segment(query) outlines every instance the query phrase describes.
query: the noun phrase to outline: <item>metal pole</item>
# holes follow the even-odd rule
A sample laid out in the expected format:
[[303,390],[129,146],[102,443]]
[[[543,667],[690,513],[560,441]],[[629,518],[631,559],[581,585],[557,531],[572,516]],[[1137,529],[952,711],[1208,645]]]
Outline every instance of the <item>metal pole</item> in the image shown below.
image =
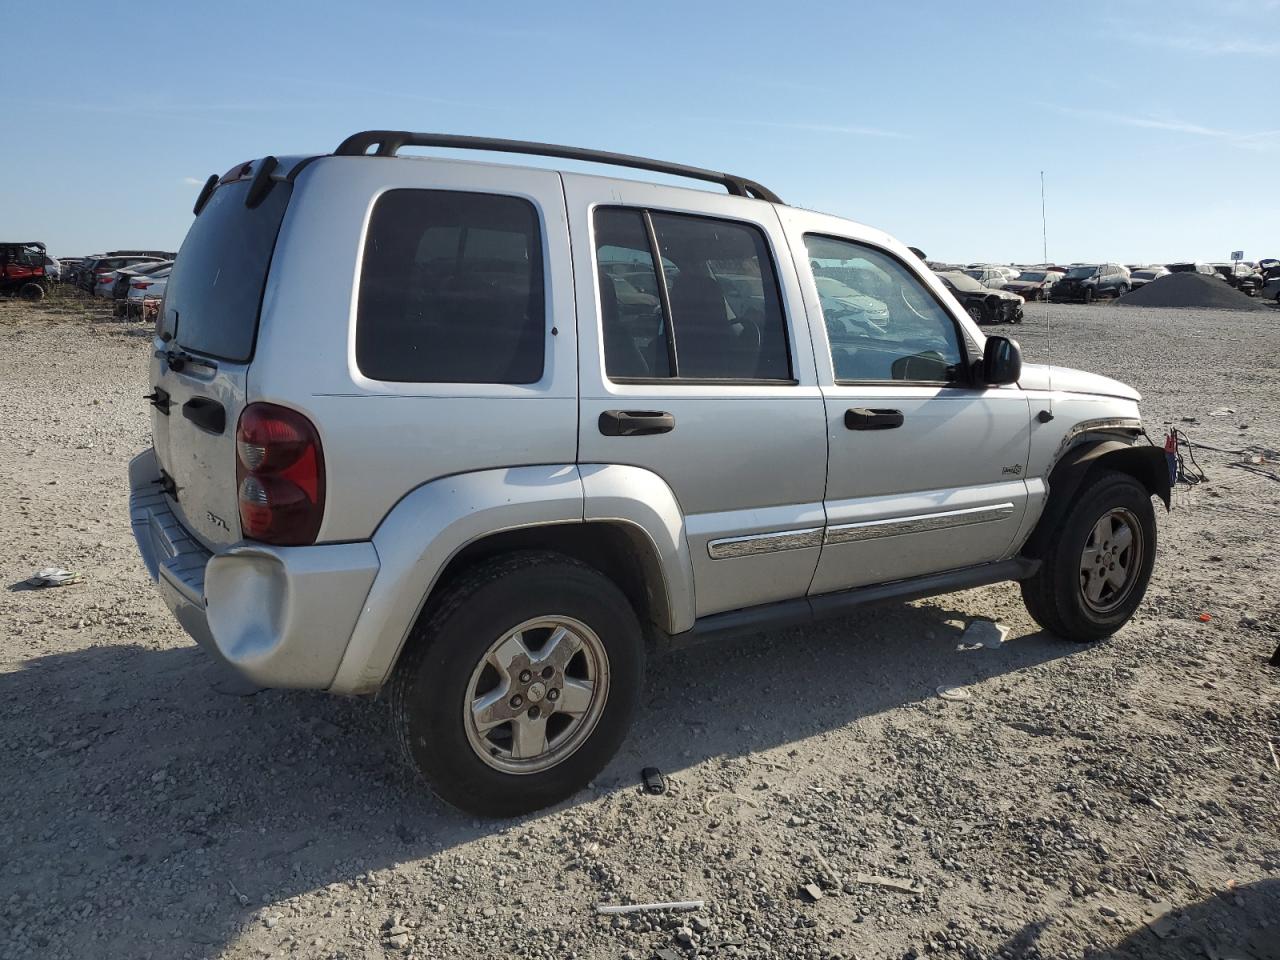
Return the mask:
[[1048,265],[1047,250],[1047,228],[1045,214],[1045,197],[1044,170],[1040,171],[1041,189],[1042,213],[1042,230],[1043,252],[1043,261]]

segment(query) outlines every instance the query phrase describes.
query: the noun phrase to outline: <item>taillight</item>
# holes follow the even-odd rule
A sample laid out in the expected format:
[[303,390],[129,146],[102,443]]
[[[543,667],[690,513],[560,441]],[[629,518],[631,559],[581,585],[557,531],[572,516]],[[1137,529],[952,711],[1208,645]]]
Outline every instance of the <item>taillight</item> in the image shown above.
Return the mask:
[[142,281],[138,281],[131,284],[131,289],[142,290],[147,289],[153,283]]
[[255,403],[246,407],[240,417],[236,434],[238,502],[242,533],[246,538],[278,545],[302,545],[314,543],[323,517],[325,493],[324,462],[319,436],[309,419],[294,410],[268,403]]

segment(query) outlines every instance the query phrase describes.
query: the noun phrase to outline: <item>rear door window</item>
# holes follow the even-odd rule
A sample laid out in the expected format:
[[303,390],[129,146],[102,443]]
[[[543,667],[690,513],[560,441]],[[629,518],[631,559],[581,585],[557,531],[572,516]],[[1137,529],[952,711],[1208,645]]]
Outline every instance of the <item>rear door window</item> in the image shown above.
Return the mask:
[[465,192],[399,189],[380,195],[372,212],[363,259],[356,325],[356,357],[359,370],[369,378],[392,382],[530,384],[542,380],[546,345],[546,312],[541,226],[534,204],[517,197]]
[[266,279],[279,228],[291,195],[292,184],[277,181],[259,205],[251,210],[244,205],[250,182],[246,180],[225,184],[215,190],[191,226],[176,260],[167,286],[162,331],[172,333],[179,345],[191,351],[235,362],[245,362],[252,356]]
[[791,371],[787,330],[774,263],[763,233],[754,225],[699,216],[620,208],[600,208],[595,215],[596,251],[607,376],[615,380],[649,380],[678,379],[791,382]]

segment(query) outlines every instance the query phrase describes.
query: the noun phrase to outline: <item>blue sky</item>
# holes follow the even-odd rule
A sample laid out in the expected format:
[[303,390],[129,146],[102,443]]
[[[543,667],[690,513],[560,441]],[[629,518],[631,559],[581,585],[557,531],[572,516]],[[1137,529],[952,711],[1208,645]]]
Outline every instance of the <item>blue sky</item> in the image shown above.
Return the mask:
[[0,235],[47,241],[53,254],[80,255],[118,247],[177,247],[189,225],[191,204],[205,176],[262,154],[330,152],[346,134],[365,128],[415,129],[571,143],[724,169],[759,180],[790,202],[873,224],[943,260],[1039,261],[1041,248],[1039,173],[1046,171],[1050,259],[1221,260],[1239,248],[1250,258],[1280,255],[1280,117],[1273,108],[1280,81],[1280,0],[1115,0],[1067,4],[914,2],[805,4],[770,2],[526,3],[311,3],[121,4],[68,0],[38,17],[10,19],[3,42],[6,77],[20,79],[24,96],[6,96],[0,151]]

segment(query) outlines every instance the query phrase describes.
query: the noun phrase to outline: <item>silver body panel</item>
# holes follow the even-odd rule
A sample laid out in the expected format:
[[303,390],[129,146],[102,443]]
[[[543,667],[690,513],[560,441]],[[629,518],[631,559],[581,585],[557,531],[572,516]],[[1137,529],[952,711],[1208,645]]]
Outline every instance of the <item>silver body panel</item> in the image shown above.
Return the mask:
[[[579,462],[627,464],[653,471],[669,485],[684,513],[694,571],[697,616],[805,594],[818,560],[819,547],[737,557],[713,562],[707,551],[708,541],[820,523],[826,471],[825,417],[798,282],[773,206],[762,201],[656,185],[566,174],[563,179],[572,235],[581,350],[579,364],[580,393]],[[605,372],[593,230],[593,212],[600,205],[679,211],[752,224],[764,234],[772,252],[787,320],[794,384],[662,382],[642,384],[612,382]],[[602,436],[598,426],[599,415],[610,408],[666,411],[675,417],[675,429],[667,434],[631,437]]]
[[[831,217],[717,193],[520,167],[422,158],[325,157],[302,166],[283,221],[265,290],[256,349],[251,363],[175,373],[156,360],[152,372],[174,401],[169,417],[152,415],[156,449],[131,465],[131,513],[142,559],[178,619],[195,638],[257,683],[367,694],[383,685],[442,571],[461,550],[497,532],[564,524],[611,524],[624,529],[645,555],[661,631],[682,634],[706,615],[996,561],[1014,555],[1032,530],[1049,493],[1045,479],[1061,454],[1091,430],[1131,435],[1138,396],[1114,381],[1029,368],[1024,386],[981,388],[891,383],[837,384],[802,236],[811,231],[876,245],[903,260],[947,308],[974,357],[986,339],[937,279],[900,244],[878,230]],[[364,378],[355,362],[355,320],[364,238],[373,204],[385,190],[401,188],[468,190],[520,196],[534,204],[542,222],[547,309],[546,362],[542,381],[528,386],[388,383]],[[771,246],[787,322],[794,383],[613,383],[604,371],[592,226],[592,211],[602,203],[690,213],[754,223]],[[234,421],[245,404],[259,400],[292,407],[310,418],[320,434],[326,466],[327,505],[317,546],[278,548],[241,541],[235,499]],[[663,410],[675,416],[675,430],[657,436],[603,437],[597,419],[605,409]],[[228,410],[228,428],[222,437],[196,436],[180,405],[195,394],[217,397]],[[842,419],[851,406],[893,407],[905,413],[901,429],[849,432]],[[177,504],[159,490],[161,465],[181,487]],[[1034,414],[1051,403],[1055,419],[1040,424]]]

